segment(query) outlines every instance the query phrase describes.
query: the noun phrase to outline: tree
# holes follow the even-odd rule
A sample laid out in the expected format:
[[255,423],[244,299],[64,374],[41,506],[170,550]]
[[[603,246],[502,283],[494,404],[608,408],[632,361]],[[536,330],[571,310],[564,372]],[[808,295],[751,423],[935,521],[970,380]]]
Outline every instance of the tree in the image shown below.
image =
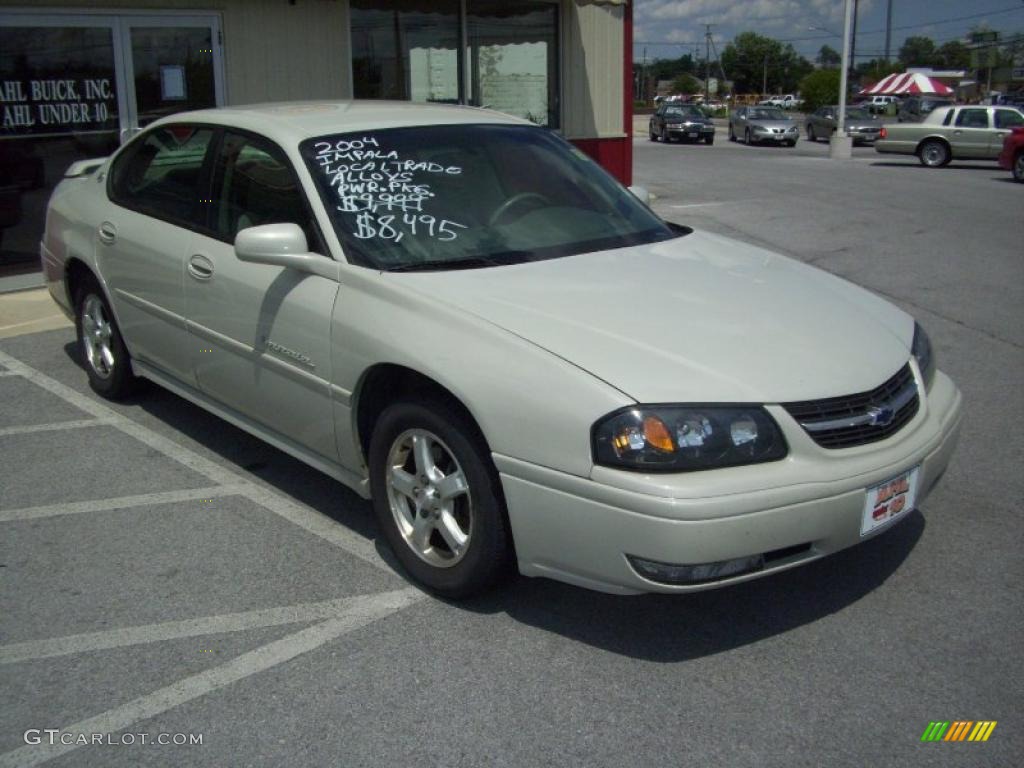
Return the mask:
[[937,64],[949,69],[966,69],[970,68],[971,60],[970,50],[965,44],[958,40],[952,40],[939,47],[936,53]]
[[699,82],[691,75],[684,73],[676,76],[673,81],[672,86],[673,92],[679,94],[694,94],[703,91],[703,84]]
[[808,61],[798,54],[791,44],[783,44],[779,41],[750,32],[743,32],[735,37],[722,51],[721,62],[727,76],[734,84],[735,92],[762,92],[763,81],[766,74],[768,90],[793,91],[801,79],[814,68]]
[[822,69],[833,69],[841,67],[841,55],[839,52],[827,45],[822,46],[815,60]]
[[805,76],[800,84],[800,93],[803,100],[802,111],[809,113],[821,107],[838,103],[841,73],[839,69],[820,69]]
[[886,59],[871,59],[857,65],[856,70],[859,79],[876,83],[888,75],[903,71],[903,67],[899,63],[885,60]]
[[899,59],[905,67],[925,67],[934,65],[936,61],[936,50],[935,45],[931,38],[923,36],[911,36],[905,40],[899,51]]

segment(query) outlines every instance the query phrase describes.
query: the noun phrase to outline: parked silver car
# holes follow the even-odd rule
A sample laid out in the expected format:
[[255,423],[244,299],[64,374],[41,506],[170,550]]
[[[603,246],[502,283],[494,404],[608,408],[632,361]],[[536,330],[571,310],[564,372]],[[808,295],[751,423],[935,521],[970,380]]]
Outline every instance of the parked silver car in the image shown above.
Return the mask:
[[779,108],[773,107],[753,106],[755,107],[741,107],[733,111],[729,118],[728,133],[730,141],[736,141],[740,136],[745,143],[782,143],[791,147],[795,146],[799,137],[799,129],[797,124]]
[[[855,143],[864,144],[874,143],[878,138],[883,122],[876,116],[861,108],[851,107],[846,110],[845,128]],[[835,105],[820,108],[806,118],[806,134],[808,141],[817,141],[819,137],[828,140],[836,130],[839,108]]]

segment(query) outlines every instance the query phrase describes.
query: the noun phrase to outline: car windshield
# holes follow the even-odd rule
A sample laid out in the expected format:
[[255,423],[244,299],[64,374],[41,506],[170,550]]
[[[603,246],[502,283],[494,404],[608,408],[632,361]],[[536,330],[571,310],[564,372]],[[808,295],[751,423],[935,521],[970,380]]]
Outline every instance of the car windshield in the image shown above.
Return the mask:
[[695,107],[689,106],[684,107],[670,107],[666,109],[666,116],[676,116],[689,118],[698,117],[703,117],[703,113]]
[[785,120],[789,118],[779,109],[775,108],[758,108],[748,111],[748,118],[756,120]]
[[299,146],[349,261],[381,270],[450,269],[517,263],[668,240],[679,235],[577,148],[547,130],[535,127],[485,124],[411,127],[329,135],[303,141]]

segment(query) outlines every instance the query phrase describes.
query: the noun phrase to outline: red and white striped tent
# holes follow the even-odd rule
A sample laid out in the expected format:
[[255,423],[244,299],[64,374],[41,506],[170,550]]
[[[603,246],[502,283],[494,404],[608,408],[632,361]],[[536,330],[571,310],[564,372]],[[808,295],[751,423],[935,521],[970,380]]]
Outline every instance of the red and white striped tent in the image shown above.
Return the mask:
[[861,95],[883,95],[926,94],[951,95],[954,93],[953,89],[939,81],[920,73],[898,73],[887,76],[874,85],[861,91]]

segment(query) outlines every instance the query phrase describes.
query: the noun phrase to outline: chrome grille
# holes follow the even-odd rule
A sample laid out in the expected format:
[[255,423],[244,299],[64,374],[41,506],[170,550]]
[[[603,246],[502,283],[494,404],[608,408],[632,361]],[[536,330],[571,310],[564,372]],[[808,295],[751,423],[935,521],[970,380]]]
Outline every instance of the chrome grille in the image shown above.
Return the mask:
[[875,389],[853,395],[782,404],[817,444],[830,449],[846,448],[882,440],[896,433],[916,415],[919,407],[919,397],[913,373],[908,363],[890,379]]

